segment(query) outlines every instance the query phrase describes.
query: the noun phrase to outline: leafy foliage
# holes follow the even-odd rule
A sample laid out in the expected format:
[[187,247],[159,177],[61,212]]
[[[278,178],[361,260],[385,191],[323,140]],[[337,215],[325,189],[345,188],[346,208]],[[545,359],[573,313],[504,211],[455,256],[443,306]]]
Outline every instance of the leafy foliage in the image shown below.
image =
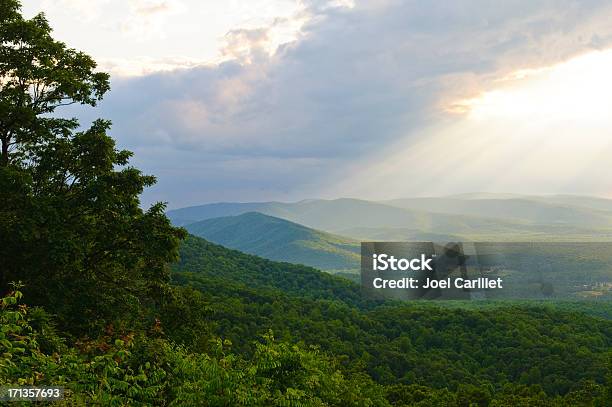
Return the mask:
[[0,158],[0,165],[5,166],[30,157],[29,151],[23,147],[28,144],[37,144],[45,139],[49,140],[76,127],[76,121],[50,117],[45,115],[55,111],[58,107],[76,103],[94,106],[109,88],[109,76],[105,73],[95,72],[96,63],[92,58],[81,52],[68,48],[62,43],[51,38],[51,29],[43,14],[39,14],[31,19],[24,19],[20,12],[20,3],[15,0],[1,0],[0,5],[0,74],[2,81],[0,89],[0,139],[2,147]]
[[[61,338],[53,338],[55,331],[45,333],[37,319],[44,319],[43,326],[50,323],[48,317],[37,310],[18,304],[22,296],[21,291],[14,291],[1,300],[0,313],[0,385],[52,385],[66,387],[65,405],[199,405],[222,406],[228,405],[323,406],[408,406],[473,406],[537,405],[546,406],[581,405],[608,405],[612,381],[609,374],[606,386],[587,380],[579,381],[563,396],[550,396],[538,385],[507,383],[500,388],[462,383],[454,390],[419,384],[401,383],[383,386],[359,371],[348,371],[339,364],[340,359],[331,358],[315,347],[275,341],[269,332],[253,343],[253,352],[250,358],[229,352],[230,342],[212,337],[208,353],[195,353],[184,346],[175,345],[154,329],[146,333],[121,334],[111,331],[94,340],[79,341],[72,347],[66,346]],[[49,349],[41,349],[40,340],[56,344]]]
[[111,335],[85,343],[79,343],[80,349],[63,347],[60,354],[41,351],[37,341],[40,333],[32,328],[27,307],[18,305],[21,293],[16,291],[1,300],[0,319],[3,327],[0,337],[0,384],[66,386],[66,404],[127,405],[174,405],[317,406],[366,406],[387,404],[380,389],[370,380],[354,380],[345,378],[333,361],[314,348],[307,348],[275,342],[271,334],[264,336],[263,341],[255,344],[256,349],[253,358],[247,360],[226,351],[228,341],[215,340],[212,355],[192,353],[163,339],[135,338],[129,335],[115,338]]
[[0,278],[0,291],[7,291],[10,281],[24,281],[25,291],[33,304],[42,305],[60,316],[62,326],[77,333],[81,329],[99,330],[118,316],[137,312],[141,302],[152,300],[168,281],[167,263],[175,258],[181,231],[172,227],[163,213],[164,206],[158,203],[144,212],[139,206],[139,194],[156,180],[127,165],[132,152],[116,149],[114,140],[106,134],[110,125],[109,121],[96,120],[88,130],[76,131],[78,124],[75,119],[62,119],[47,115],[61,106],[74,103],[94,105],[109,88],[107,74],[95,72],[96,64],[91,58],[52,39],[51,30],[43,14],[26,21],[19,13],[19,2],[0,0],[0,35],[0,139],[3,147],[0,166],[0,256],[3,260]]

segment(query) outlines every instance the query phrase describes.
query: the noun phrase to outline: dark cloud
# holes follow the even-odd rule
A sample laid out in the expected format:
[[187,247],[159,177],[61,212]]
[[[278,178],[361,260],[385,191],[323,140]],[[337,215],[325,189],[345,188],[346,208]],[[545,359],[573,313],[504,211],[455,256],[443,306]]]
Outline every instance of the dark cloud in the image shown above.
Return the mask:
[[271,57],[264,51],[267,29],[230,31],[225,52],[237,58],[233,62],[113,81],[113,90],[102,105],[102,114],[115,122],[113,132],[122,144],[136,151],[138,164],[159,176],[160,185],[145,199],[162,199],[176,206],[205,201],[229,199],[296,199],[317,193],[317,183],[324,182],[329,173],[349,162],[353,164],[373,150],[416,132],[419,127],[443,114],[439,108],[459,97],[471,97],[496,79],[515,70],[548,65],[594,48],[610,46],[612,9],[605,2],[547,1],[387,1],[357,2],[354,8],[330,7],[328,2],[312,1],[306,3],[311,17],[298,41],[283,46]]

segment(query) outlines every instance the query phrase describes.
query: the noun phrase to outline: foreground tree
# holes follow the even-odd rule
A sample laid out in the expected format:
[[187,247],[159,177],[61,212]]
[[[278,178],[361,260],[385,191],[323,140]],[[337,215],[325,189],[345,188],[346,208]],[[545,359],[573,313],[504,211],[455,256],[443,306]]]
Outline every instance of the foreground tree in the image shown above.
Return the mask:
[[76,119],[60,118],[58,108],[72,104],[95,105],[109,88],[109,75],[95,71],[96,65],[92,58],[52,39],[50,26],[42,13],[28,20],[21,17],[19,1],[0,0],[0,139],[2,147],[0,165],[0,291],[7,292],[11,281],[23,281],[24,290],[36,305],[42,305],[59,316],[65,327],[98,329],[114,321],[118,315],[134,314],[143,302],[152,301],[168,281],[167,263],[175,258],[182,231],[172,227],[164,214],[163,204],[156,204],[145,212],[139,207],[139,196],[144,188],[153,184],[156,180],[127,165],[132,152],[117,149],[114,140],[106,134],[111,122],[98,120],[87,130],[77,131],[79,124]]
[[0,165],[7,166],[13,161],[18,164],[20,159],[27,158],[25,145],[39,143],[60,132],[64,132],[74,129],[76,125],[75,120],[63,120],[40,116],[46,114],[53,113],[58,107],[78,103],[94,106],[109,88],[109,77],[107,73],[94,72],[96,65],[92,58],[83,53],[67,48],[65,44],[54,40],[51,36],[51,29],[44,15],[40,14],[29,20],[24,19],[20,13],[20,3],[15,0],[0,0],[0,75],[2,79],[0,91],[0,134],[1,148]]

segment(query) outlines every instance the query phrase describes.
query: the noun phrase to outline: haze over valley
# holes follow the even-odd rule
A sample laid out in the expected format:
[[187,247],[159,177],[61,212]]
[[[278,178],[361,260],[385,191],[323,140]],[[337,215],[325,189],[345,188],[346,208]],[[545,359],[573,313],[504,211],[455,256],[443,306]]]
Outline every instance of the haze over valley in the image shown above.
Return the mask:
[[[239,215],[249,212],[255,212],[282,219],[307,227],[357,240],[450,240],[455,239],[475,241],[522,241],[539,240],[572,241],[594,240],[606,241],[612,239],[612,200],[583,196],[561,195],[542,196],[505,194],[464,194],[444,197],[398,199],[386,201],[371,201],[344,198],[332,200],[311,199],[292,203],[273,202],[221,203],[208,204],[167,211],[169,217],[177,226],[188,226],[209,219]],[[235,219],[236,228],[241,223],[239,219]]]

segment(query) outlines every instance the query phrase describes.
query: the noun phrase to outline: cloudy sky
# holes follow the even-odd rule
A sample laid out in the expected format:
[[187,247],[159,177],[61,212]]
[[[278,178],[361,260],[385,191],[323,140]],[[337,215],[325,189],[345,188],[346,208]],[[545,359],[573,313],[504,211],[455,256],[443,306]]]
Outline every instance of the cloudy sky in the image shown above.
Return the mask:
[[44,11],[61,40],[96,57],[101,68],[112,73],[112,89],[98,109],[75,113],[85,122],[99,116],[113,120],[112,134],[121,146],[135,151],[134,165],[158,177],[158,184],[145,193],[143,202],[167,201],[170,208],[215,201],[290,200],[347,196],[370,199],[450,194],[463,192],[574,193],[612,197],[612,4],[605,1],[492,1],[299,0],[25,0],[22,5],[27,16]]

